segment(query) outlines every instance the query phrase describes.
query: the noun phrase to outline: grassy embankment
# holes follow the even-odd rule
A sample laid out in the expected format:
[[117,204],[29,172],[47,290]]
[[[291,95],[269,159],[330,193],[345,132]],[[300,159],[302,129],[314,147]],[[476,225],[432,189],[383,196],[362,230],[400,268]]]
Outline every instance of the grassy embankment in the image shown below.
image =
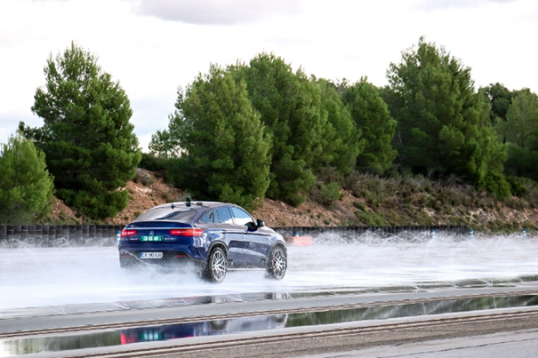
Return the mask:
[[436,181],[420,176],[403,176],[396,178],[383,178],[367,174],[353,174],[344,179],[330,178],[330,173],[324,178],[325,182],[338,181],[343,188],[350,190],[357,199],[354,203],[357,220],[360,224],[372,226],[429,225],[467,225],[476,231],[487,232],[513,232],[525,228],[535,232],[538,228],[538,186],[530,181],[522,183],[519,187],[519,197],[513,196],[502,201],[497,200],[493,195],[463,183],[454,177],[444,181]]

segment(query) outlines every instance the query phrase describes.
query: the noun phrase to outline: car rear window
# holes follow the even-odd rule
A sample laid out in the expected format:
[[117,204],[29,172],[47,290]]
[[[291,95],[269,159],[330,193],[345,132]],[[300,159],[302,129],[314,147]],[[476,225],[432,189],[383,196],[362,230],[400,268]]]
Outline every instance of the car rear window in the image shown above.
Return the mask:
[[180,208],[173,209],[171,208],[156,208],[148,211],[139,216],[135,221],[180,221],[184,222],[187,221],[192,221],[198,211],[196,209]]
[[202,222],[207,223],[220,223],[220,219],[218,217],[216,213],[216,211],[212,211],[203,217]]

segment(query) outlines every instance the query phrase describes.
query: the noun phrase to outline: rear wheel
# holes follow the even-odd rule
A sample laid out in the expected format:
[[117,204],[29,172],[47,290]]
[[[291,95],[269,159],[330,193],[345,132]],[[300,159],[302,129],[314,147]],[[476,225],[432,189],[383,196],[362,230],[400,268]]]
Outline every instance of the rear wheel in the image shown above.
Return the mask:
[[226,275],[227,269],[227,258],[225,253],[223,249],[216,247],[211,252],[209,256],[207,266],[204,273],[204,277],[208,280],[212,282],[219,283],[223,281]]
[[287,266],[287,256],[285,251],[282,247],[278,246],[273,248],[270,255],[268,265],[266,269],[268,276],[273,279],[280,280],[284,277],[286,272]]

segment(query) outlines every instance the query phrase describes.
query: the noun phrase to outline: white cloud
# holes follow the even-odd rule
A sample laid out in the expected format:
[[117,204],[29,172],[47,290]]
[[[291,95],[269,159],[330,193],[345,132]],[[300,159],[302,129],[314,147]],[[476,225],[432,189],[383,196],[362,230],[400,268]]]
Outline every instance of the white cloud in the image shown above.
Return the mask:
[[197,0],[140,0],[135,8],[135,12],[142,15],[153,16],[164,20],[184,22],[185,23],[207,25],[207,24],[230,25],[244,23],[253,23],[272,14],[291,13],[297,13],[299,5],[298,0],[207,0],[203,1]]

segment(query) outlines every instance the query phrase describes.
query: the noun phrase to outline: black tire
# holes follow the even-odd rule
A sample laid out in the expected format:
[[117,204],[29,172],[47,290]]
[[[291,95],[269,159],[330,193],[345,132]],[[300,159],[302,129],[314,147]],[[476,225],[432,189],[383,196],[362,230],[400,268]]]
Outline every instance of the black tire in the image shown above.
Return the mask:
[[276,280],[282,280],[285,275],[287,267],[287,255],[285,250],[281,246],[277,246],[272,249],[270,254],[268,264],[266,270],[269,277]]
[[204,276],[209,282],[219,283],[223,281],[226,275],[227,269],[227,259],[226,254],[222,248],[216,247],[211,252],[208,258],[207,266],[204,272]]
[[222,331],[226,328],[227,324],[227,320],[215,320],[209,322],[209,325],[212,331]]

